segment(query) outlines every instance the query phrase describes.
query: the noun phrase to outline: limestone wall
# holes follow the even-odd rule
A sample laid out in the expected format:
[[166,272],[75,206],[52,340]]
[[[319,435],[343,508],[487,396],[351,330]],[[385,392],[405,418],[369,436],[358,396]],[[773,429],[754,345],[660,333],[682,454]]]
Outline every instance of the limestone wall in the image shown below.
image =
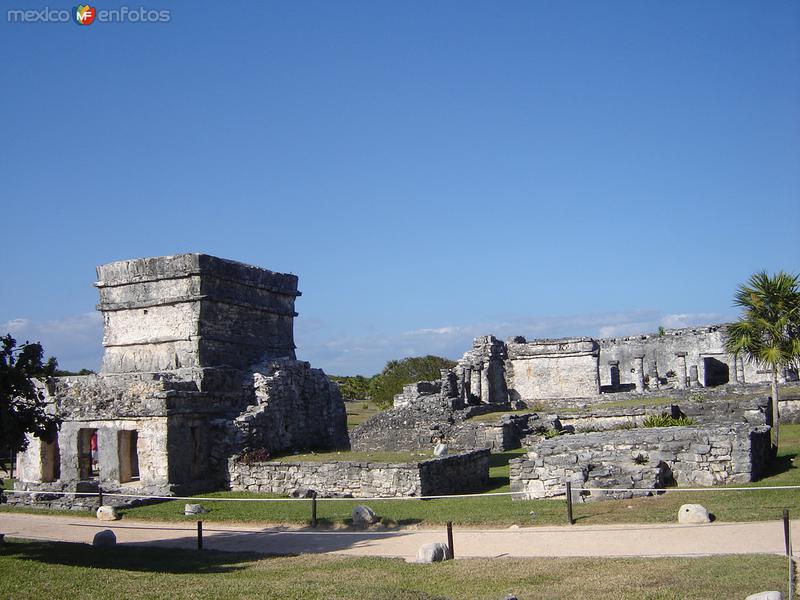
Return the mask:
[[[754,481],[764,474],[770,455],[770,428],[766,426],[754,427],[743,423],[714,427],[674,427],[608,431],[561,436],[543,441],[523,458],[512,460],[510,464],[511,490],[520,493],[519,498],[540,498],[562,495],[565,482],[569,480],[582,499],[625,498],[650,492],[613,492],[610,488],[661,488],[671,483],[707,486]],[[588,492],[582,488],[609,488],[609,492]]]
[[598,355],[599,349],[596,342],[590,338],[573,338],[554,340],[536,340],[530,343],[519,337],[507,342],[508,362],[506,368],[506,377],[512,400],[530,402],[545,398],[567,398],[592,396],[599,393]]
[[280,461],[244,464],[238,456],[230,460],[231,489],[244,491],[289,494],[301,489],[313,489],[321,496],[385,497],[406,496],[427,496],[479,491],[486,488],[488,484],[489,454],[487,450],[436,458],[416,463],[341,462],[303,462]]

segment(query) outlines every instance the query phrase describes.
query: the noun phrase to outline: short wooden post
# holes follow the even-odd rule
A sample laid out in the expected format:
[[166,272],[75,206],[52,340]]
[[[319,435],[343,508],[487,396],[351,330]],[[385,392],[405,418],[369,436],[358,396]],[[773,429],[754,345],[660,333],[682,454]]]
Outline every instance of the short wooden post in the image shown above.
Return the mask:
[[786,508],[784,508],[783,513],[783,521],[785,544],[785,551],[787,556],[791,556],[792,549],[791,548],[790,530],[789,515],[789,510]]
[[203,551],[203,522],[199,519],[197,522],[197,547],[198,551]]
[[316,491],[311,491],[311,527],[316,528],[318,523],[317,522],[317,495]]
[[566,481],[566,490],[567,512],[568,524],[573,525],[575,521],[573,517],[572,490],[572,486],[570,481]]
[[451,560],[454,559],[453,536],[452,526],[452,522],[448,521],[447,524],[447,531],[448,549],[447,554],[448,554],[447,558]]
[[104,504],[103,493],[102,488],[98,488],[98,497],[99,505],[101,508]]

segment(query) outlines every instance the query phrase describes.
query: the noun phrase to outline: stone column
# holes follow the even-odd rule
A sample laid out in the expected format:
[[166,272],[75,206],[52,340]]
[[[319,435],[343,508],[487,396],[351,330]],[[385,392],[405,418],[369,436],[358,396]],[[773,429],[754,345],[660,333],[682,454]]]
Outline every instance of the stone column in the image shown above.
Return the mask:
[[660,384],[656,360],[654,360],[649,365],[649,381],[648,388],[654,390],[660,388]]
[[676,383],[678,389],[684,389],[688,386],[687,375],[687,365],[686,360],[687,352],[678,352],[675,354],[678,360],[677,379],[677,385]]
[[731,360],[729,362],[729,374],[732,370],[732,378],[734,383],[738,384],[739,382],[738,358],[738,354],[729,355]]
[[619,391],[620,387],[620,380],[619,361],[615,360],[607,361],[610,371],[610,385],[613,392]]
[[739,374],[737,378],[740,384],[746,384],[745,375],[744,356],[737,355],[736,368]]
[[485,404],[491,403],[491,387],[489,379],[489,370],[490,364],[486,362],[481,370],[481,402]]
[[464,380],[462,393],[464,402],[469,404],[471,393],[471,370],[469,367],[465,367],[464,370],[463,380]]
[[699,387],[698,368],[697,365],[692,365],[689,369],[689,387],[694,388]]
[[644,366],[643,362],[644,358],[644,355],[638,355],[633,357],[634,361],[634,365],[633,369],[634,375],[634,380],[636,387],[636,391],[641,392],[645,391],[644,374]]

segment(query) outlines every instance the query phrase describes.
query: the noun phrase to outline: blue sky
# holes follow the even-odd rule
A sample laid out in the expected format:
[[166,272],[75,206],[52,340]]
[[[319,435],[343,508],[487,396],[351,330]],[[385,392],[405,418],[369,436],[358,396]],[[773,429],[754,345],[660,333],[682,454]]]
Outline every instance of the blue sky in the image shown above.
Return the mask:
[[800,4],[796,2],[375,2],[141,3],[149,9],[171,9],[171,21],[157,24],[8,23],[6,8],[71,7],[20,1],[8,3],[0,16],[0,47],[3,51],[0,140],[0,184],[4,238],[0,275],[0,330],[43,343],[65,368],[98,367],[101,349],[94,266],[111,260],[199,251],[301,276],[296,329],[299,356],[335,374],[375,373],[387,359],[432,352],[456,357],[480,334],[546,336],[625,334],[733,318],[731,299],[735,286],[757,269],[800,271]]

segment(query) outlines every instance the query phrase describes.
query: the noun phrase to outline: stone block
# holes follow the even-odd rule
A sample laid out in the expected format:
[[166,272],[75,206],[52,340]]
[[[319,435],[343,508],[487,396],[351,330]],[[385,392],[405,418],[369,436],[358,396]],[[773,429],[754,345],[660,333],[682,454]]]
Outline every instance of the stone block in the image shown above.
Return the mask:
[[710,522],[710,516],[706,508],[699,504],[683,504],[678,511],[678,522],[682,524],[702,524]]
[[351,514],[352,522],[355,527],[366,527],[378,521],[378,518],[372,509],[363,505],[357,505],[352,509]]
[[752,594],[746,597],[745,600],[783,600],[783,594],[779,591],[765,591],[754,594]]
[[421,563],[427,563],[440,562],[446,560],[448,557],[448,548],[447,544],[437,542],[424,544],[420,547],[417,553],[416,562]]
[[103,521],[115,521],[121,519],[116,507],[105,505],[107,506],[102,506],[97,509],[96,514],[97,519]]

